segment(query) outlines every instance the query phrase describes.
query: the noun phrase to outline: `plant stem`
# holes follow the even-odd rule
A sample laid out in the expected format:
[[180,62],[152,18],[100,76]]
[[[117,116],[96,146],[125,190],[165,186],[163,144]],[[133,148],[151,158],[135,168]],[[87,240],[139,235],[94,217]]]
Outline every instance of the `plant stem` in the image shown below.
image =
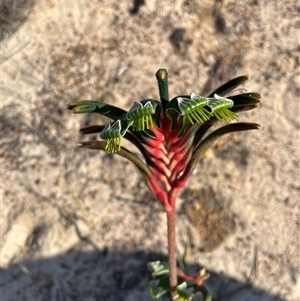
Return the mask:
[[167,215],[168,237],[168,257],[169,269],[170,291],[172,299],[173,300],[175,300],[177,283],[177,272],[176,251],[176,212],[175,208],[172,208],[172,210],[167,211]]

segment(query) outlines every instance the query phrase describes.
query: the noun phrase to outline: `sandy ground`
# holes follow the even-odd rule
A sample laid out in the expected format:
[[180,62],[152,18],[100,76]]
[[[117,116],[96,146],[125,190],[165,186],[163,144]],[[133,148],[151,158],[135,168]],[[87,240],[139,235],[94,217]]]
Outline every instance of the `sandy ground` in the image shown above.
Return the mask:
[[166,258],[166,219],[162,208],[152,197],[133,165],[118,157],[77,148],[77,143],[85,139],[77,132],[82,125],[102,123],[96,116],[72,116],[65,108],[67,102],[77,99],[91,99],[102,97],[105,101],[128,109],[135,100],[158,97],[154,73],[160,68],[168,68],[171,96],[193,92],[204,95],[234,76],[249,74],[251,78],[244,88],[263,94],[263,104],[259,109],[240,114],[240,121],[261,122],[264,130],[230,135],[217,142],[202,161],[178,199],[178,244],[181,252],[187,243],[192,249],[192,268],[206,267],[212,275],[208,283],[214,292],[214,300],[247,301],[300,301],[299,244],[299,128],[300,10],[299,1],[236,0],[200,1],[164,1],[66,0],[28,1],[4,1],[0,4],[1,30],[1,184],[1,301],[92,300],[150,300],[146,262]]

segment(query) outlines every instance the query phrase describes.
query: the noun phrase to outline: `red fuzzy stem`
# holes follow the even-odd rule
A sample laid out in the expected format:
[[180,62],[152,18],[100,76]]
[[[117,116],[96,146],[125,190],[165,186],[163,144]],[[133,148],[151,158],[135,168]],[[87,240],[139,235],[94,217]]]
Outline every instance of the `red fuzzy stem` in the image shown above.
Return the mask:
[[175,208],[173,208],[169,211],[167,211],[167,215],[168,235],[168,256],[169,270],[170,290],[172,298],[173,301],[174,299],[176,294],[177,280],[177,272],[176,251],[176,213]]

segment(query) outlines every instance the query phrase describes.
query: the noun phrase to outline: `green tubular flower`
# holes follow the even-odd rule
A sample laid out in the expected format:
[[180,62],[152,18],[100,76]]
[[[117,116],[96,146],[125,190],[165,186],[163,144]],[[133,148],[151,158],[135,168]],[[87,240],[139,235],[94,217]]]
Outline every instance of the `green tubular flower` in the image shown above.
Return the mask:
[[135,131],[139,131],[143,130],[148,129],[154,125],[153,116],[151,115],[155,114],[155,111],[156,107],[159,103],[160,102],[150,99],[146,99],[139,102],[134,102],[134,104],[131,109],[127,112],[126,117],[128,120],[132,120],[133,124],[133,130]]
[[122,119],[117,120],[111,124],[110,122],[106,125],[100,134],[100,138],[106,140],[107,142],[105,149],[105,151],[109,153],[113,153],[117,152],[121,150],[121,139],[125,134],[128,129],[133,122],[124,118]]
[[228,121],[234,120],[238,118],[238,115],[228,109],[232,107],[233,107],[234,103],[232,100],[218,95],[214,93],[214,98],[210,98],[207,100],[209,100],[207,105],[211,110],[212,115],[222,122],[225,121],[230,122]]
[[121,150],[121,141],[122,135],[120,134],[121,128],[121,123],[119,119],[112,124],[110,122],[108,123],[100,134],[100,138],[108,141],[105,148],[106,152],[111,153],[113,153]]
[[180,96],[173,99],[169,102],[166,108],[166,113],[171,122],[171,126],[172,130],[176,126],[179,114],[182,118],[182,126],[180,131],[177,137],[181,137],[186,131],[190,125],[194,125],[196,122],[201,124],[210,119],[213,115],[207,108],[209,100],[207,97],[200,96],[193,93],[189,96]]
[[196,122],[197,123],[202,123],[208,120],[212,117],[212,115],[207,109],[203,108],[208,105],[208,98],[203,97],[192,93],[189,98],[178,97],[177,99],[180,112],[184,119],[188,119],[189,121],[192,125]]

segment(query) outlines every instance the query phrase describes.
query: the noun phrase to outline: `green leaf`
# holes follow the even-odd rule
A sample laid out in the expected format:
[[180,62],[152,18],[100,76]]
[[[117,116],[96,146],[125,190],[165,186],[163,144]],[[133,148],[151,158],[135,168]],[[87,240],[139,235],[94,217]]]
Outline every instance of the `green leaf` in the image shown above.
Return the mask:
[[155,262],[149,262],[147,265],[148,269],[152,274],[153,277],[157,276],[156,277],[165,275],[169,274],[169,267],[168,263],[164,262],[157,261]]
[[192,298],[194,290],[194,287],[188,287],[187,282],[184,281],[176,287],[176,290],[178,294],[177,298],[179,298],[176,300],[183,301],[190,301]]
[[245,76],[241,76],[233,79],[224,84],[211,93],[208,97],[213,97],[215,93],[221,96],[225,96],[228,93],[233,90],[237,87],[241,85],[250,78],[247,75]]
[[73,114],[92,113],[97,113],[110,118],[114,120],[120,119],[121,117],[127,113],[125,110],[119,108],[112,105],[109,105],[98,101],[88,100],[84,100],[82,101],[74,101],[67,104],[67,109],[71,110]]
[[182,283],[178,285],[176,289],[178,293],[178,300],[186,301],[193,300],[195,296],[199,291],[202,295],[202,300],[205,301],[212,301],[212,295],[209,289],[203,284],[202,283],[199,287],[194,281],[183,281]]
[[205,153],[218,138],[224,135],[232,132],[252,130],[257,129],[261,129],[261,125],[254,123],[234,123],[222,127],[213,132],[209,135],[197,145],[198,146],[194,149],[193,154],[188,165],[183,174],[178,180],[179,181],[187,177],[192,173],[199,161],[203,156]]
[[212,294],[207,286],[203,285],[199,286],[201,287],[198,287],[197,291],[200,291],[202,293],[202,297],[203,301],[210,301],[214,300],[212,298]]
[[152,297],[157,299],[161,297],[170,291],[169,278],[169,276],[164,276],[160,278],[155,280],[151,280],[150,283],[150,293]]

